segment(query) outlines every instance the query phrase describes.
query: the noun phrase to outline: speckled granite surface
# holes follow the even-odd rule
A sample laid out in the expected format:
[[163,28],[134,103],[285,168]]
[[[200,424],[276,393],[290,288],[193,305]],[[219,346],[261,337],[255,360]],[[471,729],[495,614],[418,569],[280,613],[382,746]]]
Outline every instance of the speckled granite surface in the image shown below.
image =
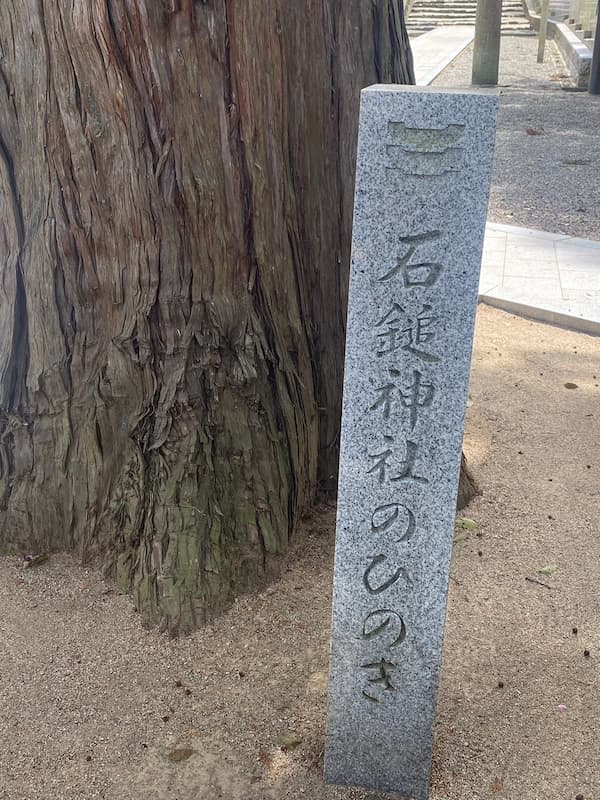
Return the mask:
[[421,800],[427,796],[434,719],[473,328],[495,129],[496,96],[488,93],[442,93],[413,88],[372,87],[362,93],[347,341],[338,508],[326,771],[326,780],[392,791]]

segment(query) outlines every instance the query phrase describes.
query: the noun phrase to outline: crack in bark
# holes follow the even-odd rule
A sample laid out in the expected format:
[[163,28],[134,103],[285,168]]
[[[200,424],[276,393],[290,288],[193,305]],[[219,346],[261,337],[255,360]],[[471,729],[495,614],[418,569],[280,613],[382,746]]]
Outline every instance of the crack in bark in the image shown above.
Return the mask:
[[[266,322],[265,333],[270,340],[271,354],[276,357],[279,351],[275,341],[276,327],[269,311],[269,304],[264,302],[261,283],[261,279],[254,239],[254,231],[252,213],[252,200],[253,188],[243,134],[241,113],[236,109],[235,120],[235,142],[240,168],[241,193],[244,200],[244,216],[245,250],[249,262],[246,266],[246,282],[249,292],[253,287],[257,305],[263,309],[260,315]],[[225,0],[224,4],[226,29],[225,43],[225,67],[224,82],[226,107],[230,109],[235,108],[236,92],[235,72],[230,37],[235,31],[230,6],[230,0]],[[292,527],[297,503],[297,489],[296,478],[293,468],[290,472],[291,487],[288,503],[288,517]],[[277,409],[278,425],[287,438],[287,453],[291,452],[292,444],[289,439],[290,432],[281,412]],[[273,359],[267,356],[266,362],[269,372],[269,378],[275,392],[279,393],[275,376]],[[294,258],[295,264],[294,276],[297,280],[298,261]],[[262,541],[264,557],[266,557],[267,548],[264,539]],[[287,370],[284,377],[289,381]],[[294,395],[290,386],[290,396]],[[259,525],[259,532],[263,535]]]
[[13,161],[2,134],[0,134],[0,157],[4,161],[15,225],[17,233],[19,251],[16,261],[16,274],[13,331],[11,341],[11,353],[7,365],[7,373],[2,383],[2,396],[1,407],[11,413],[23,412],[26,406],[27,392],[26,383],[29,355],[27,307],[22,261],[25,238],[25,226]]
[[404,22],[404,3],[396,0],[390,0],[390,6],[388,11],[389,31],[392,60],[392,70],[394,77],[394,82],[415,85],[413,57]]

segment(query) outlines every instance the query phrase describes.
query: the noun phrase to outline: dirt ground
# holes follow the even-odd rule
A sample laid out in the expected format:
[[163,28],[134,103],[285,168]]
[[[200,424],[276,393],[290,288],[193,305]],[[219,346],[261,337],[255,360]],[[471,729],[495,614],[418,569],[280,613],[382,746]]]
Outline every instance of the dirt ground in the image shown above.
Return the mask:
[[[167,800],[298,800],[375,800],[385,795],[326,786],[322,780],[334,518],[333,509],[323,508],[306,520],[278,583],[261,595],[242,597],[225,617],[191,637],[174,640],[142,628],[128,597],[116,594],[95,571],[82,568],[65,555],[28,570],[15,558],[0,559],[0,799],[5,800]],[[580,795],[589,800],[600,797],[600,539],[598,528],[600,453],[600,340],[479,307],[465,449],[482,491],[467,512],[478,528],[456,531],[432,773],[431,799],[565,800]]]

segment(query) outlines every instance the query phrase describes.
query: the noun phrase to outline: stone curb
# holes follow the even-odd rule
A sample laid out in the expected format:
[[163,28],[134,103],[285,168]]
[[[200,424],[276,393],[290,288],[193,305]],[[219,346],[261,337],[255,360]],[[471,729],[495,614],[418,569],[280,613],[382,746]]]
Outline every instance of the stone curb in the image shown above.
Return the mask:
[[600,321],[591,320],[539,305],[531,305],[520,301],[512,300],[508,297],[502,297],[491,294],[479,294],[479,302],[519,316],[571,330],[596,336],[600,336]]
[[[512,290],[498,285],[479,293],[477,301],[523,317],[596,336],[600,336],[600,307],[595,319],[590,319],[589,308],[586,313],[577,314],[574,307],[569,308],[569,301],[560,302],[546,301],[538,299],[524,299],[522,293],[514,297]],[[547,243],[552,241],[560,247],[572,245],[598,254],[598,269],[600,273],[600,241],[591,240],[515,226],[488,222],[486,228],[487,233],[499,232],[518,236],[530,246],[537,240]],[[578,301],[574,301],[572,306],[577,306]]]
[[[587,89],[591,70],[592,52],[570,29],[564,22],[548,18],[548,38],[554,39],[577,88],[582,89]],[[530,5],[530,0],[524,0],[525,12],[534,30],[539,30],[540,24],[540,16]]]

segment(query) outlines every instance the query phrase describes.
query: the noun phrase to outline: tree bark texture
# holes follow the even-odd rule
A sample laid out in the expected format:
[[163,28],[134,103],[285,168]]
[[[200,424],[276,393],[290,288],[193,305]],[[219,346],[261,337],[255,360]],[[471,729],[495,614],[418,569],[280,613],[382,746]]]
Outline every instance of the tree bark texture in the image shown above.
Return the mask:
[[480,494],[477,484],[470,472],[467,461],[463,453],[461,456],[461,460],[458,492],[457,501],[457,509],[462,510],[467,507],[471,500]]
[[1,0],[0,19],[0,549],[5,552],[73,549],[85,557],[103,557],[108,573],[133,592],[146,621],[160,621],[172,630],[190,629],[227,604],[233,592],[258,585],[271,575],[300,511],[312,500],[317,480],[330,481],[336,473],[356,133],[360,88],[375,82],[412,82],[412,66],[400,0],[199,0]]

